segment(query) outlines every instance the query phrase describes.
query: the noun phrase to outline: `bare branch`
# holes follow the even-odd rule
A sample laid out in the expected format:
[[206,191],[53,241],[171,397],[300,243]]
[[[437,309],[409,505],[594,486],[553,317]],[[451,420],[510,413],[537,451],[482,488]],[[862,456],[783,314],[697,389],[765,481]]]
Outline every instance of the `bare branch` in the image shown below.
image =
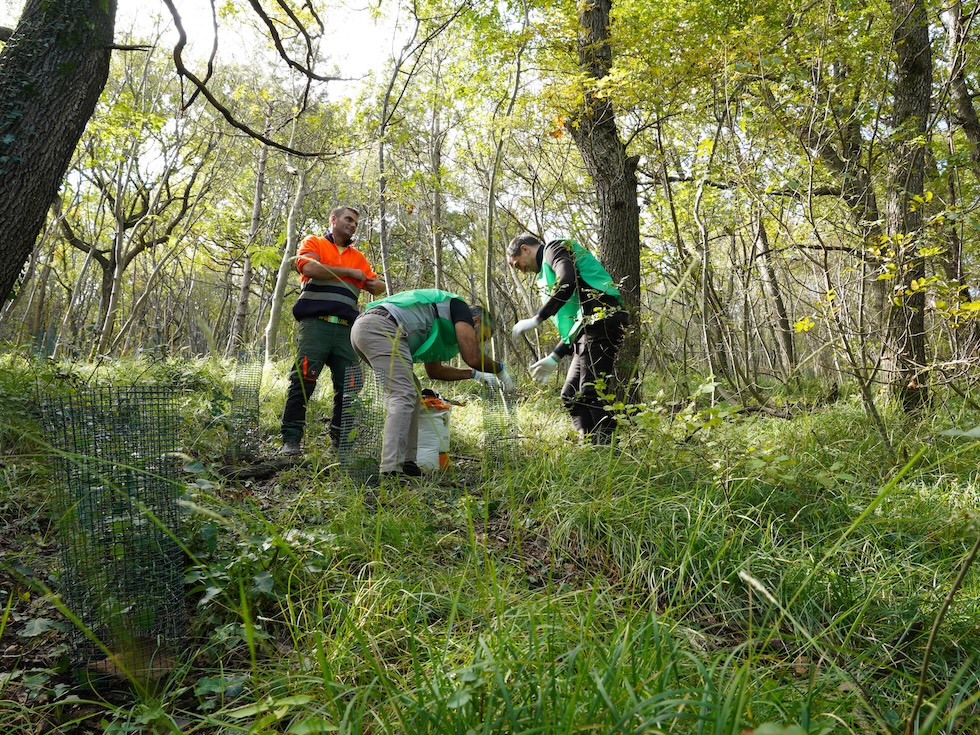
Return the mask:
[[[206,73],[203,82],[206,84],[211,78],[213,74],[218,42],[218,30],[216,12],[214,4],[214,0],[210,0],[213,37],[212,46],[209,54]],[[182,18],[173,4],[165,1],[183,42],[186,42],[186,37],[183,30],[183,23]],[[201,90],[196,88],[189,98],[183,103],[182,110],[187,110],[194,102]]]
[[287,2],[283,0],[277,0],[279,6],[293,22],[295,27],[304,39],[307,51],[306,56],[307,63],[312,67],[314,60],[314,50],[315,44],[313,38],[307,31],[305,25],[301,22]]
[[309,12],[316,22],[318,26],[321,35],[325,33],[325,27],[322,21],[312,3],[311,0],[305,0],[303,7]]
[[[144,44],[137,44],[133,45],[123,44],[111,44],[105,47],[110,50],[127,51],[150,51],[154,48],[152,45]],[[0,40],[4,40],[1,36]]]
[[[280,37],[274,23],[261,6],[258,0],[249,0],[249,4],[264,23],[280,56],[288,65],[304,74],[308,79],[326,82],[340,80],[339,76],[326,76],[317,74],[311,69],[297,62],[291,58],[284,48]],[[312,54],[311,40],[304,30],[299,31],[306,37],[309,50],[308,59]],[[297,23],[298,28],[302,29],[302,24],[290,10],[289,17]],[[282,3],[279,4],[284,7]]]
[[175,66],[179,76],[188,80],[213,108],[218,111],[231,126],[243,132],[250,137],[278,150],[303,158],[328,157],[338,154],[328,151],[302,151],[280,143],[238,120],[231,111],[220,102],[210,90],[205,82],[199,78],[184,65],[182,57],[183,50],[187,43],[187,36],[179,14],[176,9],[172,0],[163,0],[173,16],[178,35],[178,40],[174,47],[173,56]]
[[[702,183],[701,179],[684,173],[673,175],[667,175],[665,179],[669,182],[684,183]],[[736,188],[739,184],[732,182],[724,182],[705,179],[702,182],[707,186],[722,190],[727,190]],[[664,178],[662,173],[658,171],[652,171],[638,166],[637,172],[642,173],[647,176],[653,181],[659,181]]]
[[804,199],[810,196],[831,196],[839,198],[843,198],[845,193],[841,187],[827,185],[810,189],[802,188],[785,188],[766,192],[771,196],[787,196]]
[[[398,107],[402,98],[407,91],[409,83],[413,76],[422,51],[434,40],[465,10],[471,6],[467,0],[455,9],[446,20],[437,26],[426,36],[412,47],[420,25],[420,20],[416,14],[416,25],[412,37],[408,40],[403,48],[400,57],[396,60],[395,71],[400,70],[402,63],[407,59],[415,56],[416,60],[411,69],[407,72],[406,80],[392,106],[389,118],[384,124],[389,124]],[[392,76],[392,83],[389,87],[389,93],[394,82],[394,76]]]

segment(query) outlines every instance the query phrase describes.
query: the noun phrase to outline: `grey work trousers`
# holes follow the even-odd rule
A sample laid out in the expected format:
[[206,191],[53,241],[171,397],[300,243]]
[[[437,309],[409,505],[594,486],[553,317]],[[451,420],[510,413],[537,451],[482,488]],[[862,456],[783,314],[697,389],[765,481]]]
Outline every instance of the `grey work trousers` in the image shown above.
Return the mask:
[[356,320],[351,330],[351,342],[358,355],[371,366],[385,391],[386,414],[380,463],[380,472],[401,472],[403,464],[407,461],[416,462],[417,456],[421,388],[414,374],[411,353],[403,338],[401,329],[389,316],[369,309]]

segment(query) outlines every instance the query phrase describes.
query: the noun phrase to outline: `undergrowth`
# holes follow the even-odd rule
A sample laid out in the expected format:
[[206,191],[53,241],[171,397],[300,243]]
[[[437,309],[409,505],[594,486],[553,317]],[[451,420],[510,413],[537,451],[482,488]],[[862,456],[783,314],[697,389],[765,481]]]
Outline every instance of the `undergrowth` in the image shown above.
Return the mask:
[[[709,409],[674,411],[651,402],[624,422],[614,448],[581,445],[552,393],[526,385],[515,409],[521,450],[490,478],[482,474],[479,396],[463,387],[452,392],[453,466],[415,486],[371,493],[344,476],[325,439],[330,396],[321,393],[311,406],[306,458],[261,479],[230,480],[222,470],[229,367],[213,362],[138,362],[92,367],[5,359],[0,374],[3,569],[0,593],[0,731],[12,733],[575,733],[965,733],[980,730],[977,653],[980,638],[980,581],[969,557],[978,537],[976,438],[962,433],[980,422],[967,408],[911,419],[885,412],[901,462],[885,451],[858,404],[849,400],[789,419]],[[30,406],[37,388],[146,383],[173,385],[184,427],[182,502],[189,634],[178,661],[163,680],[120,685],[107,692],[80,682],[62,638],[71,623],[57,606],[58,536],[51,501],[57,483]],[[259,465],[273,453],[285,386],[284,365],[265,373]]]

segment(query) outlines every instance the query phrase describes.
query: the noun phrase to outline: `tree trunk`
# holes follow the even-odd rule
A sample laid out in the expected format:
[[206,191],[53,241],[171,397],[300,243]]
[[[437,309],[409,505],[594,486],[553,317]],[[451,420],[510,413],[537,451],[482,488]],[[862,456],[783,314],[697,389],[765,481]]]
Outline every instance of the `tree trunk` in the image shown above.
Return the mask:
[[276,343],[287,283],[291,273],[295,268],[294,257],[297,251],[299,242],[298,229],[307,192],[306,182],[307,178],[307,168],[300,168],[298,175],[295,196],[287,218],[287,234],[283,258],[280,264],[270,308],[270,316],[266,327],[263,347],[265,363],[270,363]]
[[[31,301],[24,298],[26,291],[22,290],[14,297],[7,301],[0,312],[0,332],[2,332],[7,323],[22,303]],[[26,284],[31,283],[35,276],[40,257],[39,253],[41,249],[39,246],[29,257],[29,261],[27,265],[27,269],[24,274],[23,283]],[[34,283],[34,290],[37,286],[36,280]]]
[[17,27],[0,54],[0,164],[0,232],[4,232],[0,249],[0,300],[11,292],[44,224],[49,205],[55,197],[76,146],[107,80],[117,0],[27,0]]
[[143,313],[145,305],[155,291],[155,287],[165,266],[185,247],[180,243],[160,258],[144,281],[142,293],[136,300],[126,321],[119,330],[108,349],[108,353],[116,353],[125,338],[124,351],[128,351],[134,326]]
[[387,212],[387,170],[386,156],[387,134],[391,116],[397,106],[398,99],[393,99],[395,85],[402,70],[404,62],[413,43],[419,27],[417,18],[415,28],[404,45],[398,58],[393,59],[393,66],[383,98],[380,113],[378,136],[378,176],[379,198],[378,204],[379,220],[379,246],[383,279],[386,287],[386,293],[390,296],[394,291],[395,286],[390,271],[390,248]]
[[[94,259],[94,249],[90,249],[84,259],[72,289],[62,320],[54,355],[59,358],[67,340],[67,333],[71,320],[76,320],[76,310],[81,302],[81,296],[87,284],[89,267]],[[72,336],[78,331],[74,328]]]
[[784,377],[790,376],[795,368],[795,351],[792,324],[781,291],[773,263],[771,251],[761,214],[757,220],[756,244],[760,264],[759,271],[764,289],[774,314],[774,328]]
[[950,94],[954,107],[956,120],[970,143],[970,158],[975,174],[980,175],[980,118],[973,102],[975,96],[969,87],[966,69],[967,28],[969,24],[964,18],[961,0],[952,0],[946,13],[949,32],[948,46],[950,59]]
[[925,291],[912,285],[925,276],[925,261],[917,252],[918,237],[922,224],[921,206],[912,206],[914,197],[922,197],[924,192],[926,135],[931,103],[932,65],[925,0],[892,0],[893,35],[897,58],[893,109],[894,133],[891,140],[892,154],[889,165],[887,186],[886,225],[897,268],[895,286],[886,333],[886,359],[891,389],[906,410],[916,409],[926,401],[928,379],[924,317]]
[[[437,96],[433,103],[430,137],[430,162],[433,189],[431,219],[431,234],[433,273],[433,288],[442,290],[444,281],[443,264],[443,233],[444,201],[442,167],[442,157],[445,135],[442,130],[442,102]],[[434,85],[437,89],[441,83],[441,74],[442,56],[437,53],[434,62]]]
[[114,240],[113,254],[110,260],[113,266],[110,276],[110,291],[101,325],[101,330],[96,349],[98,354],[106,354],[109,342],[114,330],[122,294],[124,272],[125,268],[122,257],[124,251],[125,235],[121,211],[117,211],[117,225]]
[[[973,175],[980,176],[980,118],[973,102],[976,95],[970,88],[966,71],[968,60],[966,56],[967,32],[980,11],[975,5],[970,16],[964,19],[961,0],[952,0],[947,13],[947,18],[951,100],[953,104],[953,114],[946,134],[951,157],[955,157],[956,147],[954,136],[956,127],[961,127],[970,145],[969,152]],[[945,227],[947,249],[943,259],[944,272],[952,288],[965,286],[967,278],[963,268],[963,244],[959,232],[961,225],[957,222],[949,222]],[[980,336],[980,324],[975,323],[964,330],[956,330],[957,354],[967,358],[971,344],[975,344]],[[946,207],[953,208],[959,205],[959,168],[951,165],[946,174],[948,195]],[[970,290],[963,288],[950,297],[970,301]]]
[[431,162],[433,177],[432,241],[433,261],[433,287],[442,291],[444,278],[442,257],[443,253],[442,233],[443,229],[442,151],[444,137],[441,130],[441,109],[437,106],[433,111]]
[[47,293],[47,286],[53,267],[52,265],[53,257],[48,257],[45,260],[37,286],[37,300],[34,306],[33,316],[30,321],[31,325],[31,335],[37,345],[39,338],[42,346],[46,341],[46,336],[41,333],[45,331],[45,304]]
[[268,155],[268,146],[261,145],[259,155],[253,204],[253,208],[247,242],[243,250],[243,270],[238,301],[230,333],[226,351],[226,357],[233,357],[239,348],[245,347],[243,335],[247,314],[252,282],[252,266],[250,258],[250,251],[256,240],[261,226],[261,218],[264,189],[264,184]]
[[[595,95],[591,89],[585,89],[583,106],[566,125],[578,148],[596,189],[599,212],[599,250],[603,263],[617,283],[633,323],[619,356],[617,370],[632,380],[637,372],[640,347],[640,331],[638,327],[640,300],[640,268],[639,211],[636,171],[638,157],[627,155],[626,146],[619,137],[614,110],[608,98]],[[611,0],[595,0],[578,5],[579,36],[578,53],[580,66],[591,80],[601,80],[609,74],[612,66],[612,56],[609,39]],[[630,400],[635,402],[638,386],[632,385]]]
[[[485,306],[492,313],[497,313],[497,300],[493,292],[493,264],[496,260],[493,239],[495,222],[497,183],[506,143],[506,131],[502,125],[499,131],[499,136],[495,144],[494,157],[488,183],[485,239],[486,245],[484,272]],[[508,120],[512,113],[519,93],[522,76],[522,58],[525,47],[523,43],[517,50],[513,85],[503,119]],[[492,356],[500,362],[505,358],[499,348],[503,340],[491,337]],[[506,253],[501,253],[501,261],[505,258]],[[496,330],[498,334],[502,331]]]

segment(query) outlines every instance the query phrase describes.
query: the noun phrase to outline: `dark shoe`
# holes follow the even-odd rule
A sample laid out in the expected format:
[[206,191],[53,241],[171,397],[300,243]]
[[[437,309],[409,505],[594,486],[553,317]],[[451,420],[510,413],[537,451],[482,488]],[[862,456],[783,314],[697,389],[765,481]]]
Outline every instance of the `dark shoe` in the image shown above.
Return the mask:
[[403,474],[409,477],[420,477],[424,474],[415,461],[407,461],[402,465]]
[[284,441],[278,453],[280,456],[294,456],[301,455],[303,451],[299,441]]

